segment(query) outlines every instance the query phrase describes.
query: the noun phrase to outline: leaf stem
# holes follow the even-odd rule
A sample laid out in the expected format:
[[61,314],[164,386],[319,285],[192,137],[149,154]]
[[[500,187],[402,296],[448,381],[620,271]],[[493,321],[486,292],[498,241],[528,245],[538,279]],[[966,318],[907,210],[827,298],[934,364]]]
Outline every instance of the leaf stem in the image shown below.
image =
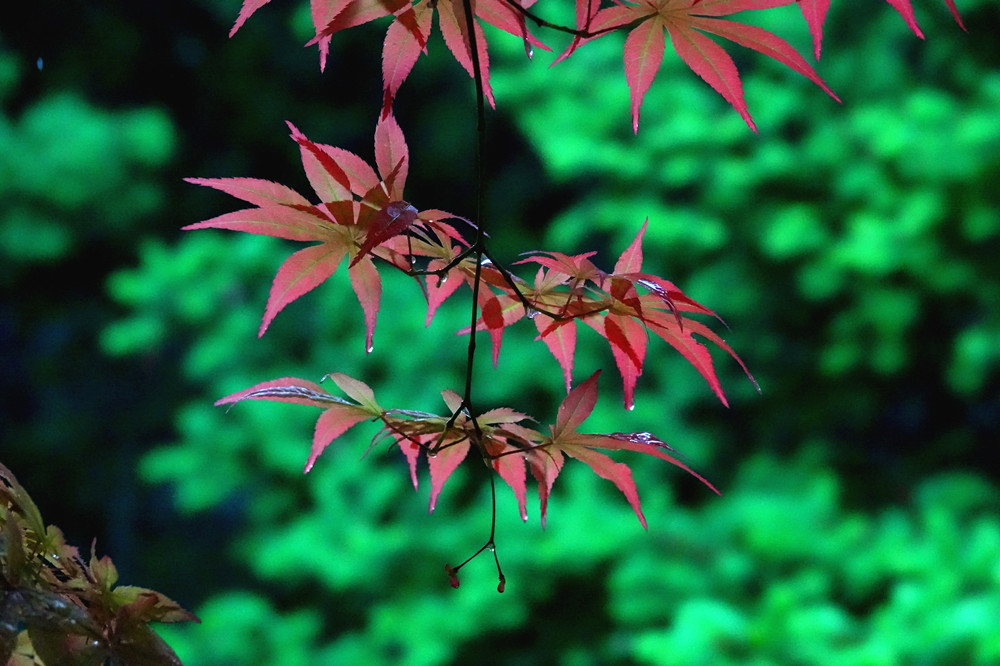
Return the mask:
[[481,284],[482,261],[485,251],[484,192],[485,188],[484,159],[486,134],[485,127],[485,93],[478,48],[475,18],[471,0],[463,0],[463,5],[476,93],[477,115],[477,136],[475,154],[476,208],[476,237],[471,249],[477,260],[472,288],[471,325],[467,359],[466,379],[463,400],[463,405],[469,412],[478,439],[482,433],[475,416],[475,411],[472,404],[472,392],[473,374],[476,345],[476,324],[479,317],[478,310],[478,301]]
[[455,567],[445,564],[445,569],[449,576],[452,586],[457,588],[459,584],[457,575],[459,570],[479,555],[485,550],[489,549],[493,554],[498,573],[498,592],[502,593],[505,588],[505,578],[496,553],[495,539],[496,517],[496,491],[495,474],[490,474],[491,488],[491,525],[489,537],[483,545],[465,560]]
[[[503,0],[506,4],[526,18],[534,22],[537,26],[547,28],[569,34],[582,39],[589,39],[630,26],[637,21],[632,21],[593,31],[586,28],[573,28],[563,25],[550,22],[540,17],[521,5],[515,0]],[[589,19],[593,19],[592,15]]]

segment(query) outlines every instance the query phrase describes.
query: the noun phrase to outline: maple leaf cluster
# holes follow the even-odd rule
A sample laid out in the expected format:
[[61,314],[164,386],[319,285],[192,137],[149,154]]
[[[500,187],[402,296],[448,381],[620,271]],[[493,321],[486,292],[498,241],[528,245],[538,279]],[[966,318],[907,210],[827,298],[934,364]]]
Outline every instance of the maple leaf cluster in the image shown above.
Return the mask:
[[[579,322],[607,342],[621,378],[625,408],[632,409],[638,379],[642,375],[651,333],[675,349],[700,373],[721,403],[727,404],[706,340],[728,353],[757,385],[732,347],[695,315],[722,320],[666,279],[642,270],[645,223],[608,272],[593,263],[595,252],[573,255],[551,251],[530,251],[508,269],[490,254],[482,224],[435,208],[420,210],[403,197],[411,159],[403,133],[392,112],[397,93],[420,57],[428,52],[434,16],[449,51],[476,82],[481,127],[485,100],[496,105],[489,81],[489,57],[483,22],[521,39],[530,58],[534,48],[550,49],[527,30],[528,21],[573,37],[554,64],[570,57],[585,44],[620,30],[625,31],[624,70],[631,96],[632,126],[637,133],[642,100],[658,73],[668,41],[685,64],[718,92],[756,132],[734,61],[712,37],[720,37],[777,60],[837,98],[812,67],[787,41],[762,28],[724,18],[743,11],[771,9],[798,2],[809,28],[818,60],[829,0],[616,0],[603,6],[601,0],[575,0],[576,26],[557,26],[535,14],[531,0],[311,0],[315,38],[324,68],[331,38],[340,31],[382,18],[391,19],[382,46],[383,100],[375,130],[374,165],[343,149],[314,142],[289,122],[316,202],[283,185],[254,178],[190,178],[188,182],[221,190],[253,206],[184,227],[225,229],[314,243],[288,256],[275,275],[259,330],[262,336],[282,309],[333,276],[346,259],[349,280],[364,314],[366,351],[371,352],[382,292],[379,265],[413,276],[427,303],[425,322],[429,326],[439,308],[464,285],[471,290],[472,315],[468,326],[470,363],[464,393],[444,390],[445,414],[381,407],[367,384],[338,372],[328,375],[347,397],[333,396],[313,381],[287,377],[264,382],[220,399],[218,405],[257,399],[286,402],[322,408],[304,471],[308,472],[328,445],[362,420],[382,423],[371,444],[387,441],[403,453],[415,488],[419,460],[425,459],[429,470],[431,511],[447,479],[473,449],[513,491],[525,520],[528,471],[537,483],[543,526],[549,494],[567,456],[580,460],[623,492],[644,528],[646,524],[630,469],[601,451],[630,450],[666,460],[714,487],[680,461],[663,440],[649,433],[582,434],[578,429],[596,404],[599,369],[574,388],[573,379]],[[504,407],[473,414],[471,375],[475,333],[485,331],[491,339],[493,365],[498,364],[505,329],[527,318],[560,367],[566,394],[553,425],[537,430],[530,416]],[[909,0],[887,0],[921,37]],[[269,0],[245,0],[232,33]],[[453,586],[462,565],[445,567]],[[512,267],[533,269],[529,280],[514,274]],[[960,26],[961,21],[953,0],[944,0]],[[492,527],[488,541],[474,556],[493,545]],[[497,560],[501,592],[505,582]]]
[[[316,425],[306,473],[329,444],[361,421],[374,420],[382,423],[371,444],[387,439],[404,453],[416,488],[418,459],[426,457],[431,481],[430,507],[432,511],[442,487],[472,447],[515,492],[522,518],[526,519],[526,470],[537,480],[543,526],[548,496],[567,455],[583,462],[622,491],[645,528],[646,524],[629,468],[597,450],[633,450],[667,460],[710,484],[674,456],[665,441],[649,433],[580,434],[578,427],[595,406],[599,370],[578,386],[572,387],[577,322],[583,322],[608,342],[621,375],[626,408],[632,408],[635,387],[645,362],[649,330],[680,352],[700,373],[720,400],[727,403],[707,347],[693,337],[697,334],[722,348],[746,369],[739,357],[715,332],[688,314],[718,316],[663,278],[642,271],[645,224],[608,273],[591,262],[594,252],[572,256],[557,252],[532,252],[516,264],[536,266],[533,282],[525,280],[478,252],[447,219],[460,220],[474,230],[473,223],[436,209],[420,211],[402,198],[409,157],[405,141],[392,115],[380,119],[376,131],[376,167],[345,150],[312,142],[291,124],[292,138],[300,147],[304,169],[319,202],[313,203],[287,186],[253,178],[189,179],[192,183],[218,189],[255,206],[184,227],[224,229],[317,243],[294,253],[277,269],[259,331],[261,336],[283,307],[331,277],[347,258],[349,279],[365,315],[365,347],[370,353],[381,297],[381,281],[375,259],[390,270],[400,270],[415,278],[427,301],[426,325],[430,325],[438,309],[465,284],[475,296],[479,314],[475,328],[491,335],[493,365],[497,364],[505,329],[528,318],[561,367],[567,395],[548,431],[532,429],[530,416],[504,407],[470,415],[468,398],[448,389],[442,393],[448,411],[443,415],[381,407],[367,384],[338,372],[328,375],[349,399],[332,396],[313,381],[288,377],[264,382],[218,400],[217,406],[254,399],[300,404],[323,408]],[[458,333],[473,333],[471,325]],[[454,585],[457,569],[450,572]]]
[[67,545],[59,528],[45,525],[35,503],[9,470],[0,463],[0,663],[21,666],[48,664],[71,664],[79,666],[97,666],[108,661],[136,666],[158,666],[181,663],[174,651],[149,626],[150,622],[200,621],[196,617],[159,592],[139,587],[117,585],[118,571],[108,556],[98,558],[93,552],[88,563],[84,561],[75,547]]
[[[575,0],[575,27],[554,25],[531,12],[536,0],[475,0],[472,17],[467,16],[463,0],[311,0],[311,12],[316,34],[309,44],[319,47],[321,68],[325,68],[330,41],[335,33],[382,18],[391,17],[382,48],[383,90],[383,116],[389,115],[395,96],[421,55],[427,53],[434,15],[449,51],[471,76],[478,61],[484,93],[491,105],[496,105],[489,81],[489,56],[481,21],[522,39],[529,58],[535,49],[552,50],[528,31],[527,21],[573,35],[572,42],[552,64],[560,63],[584,44],[620,30],[628,30],[624,48],[624,72],[630,89],[633,130],[637,132],[641,104],[661,65],[667,38],[684,63],[725,99],[755,132],[756,126],[747,107],[737,67],[729,54],[708,35],[722,38],[770,57],[809,79],[839,102],[838,98],[803,57],[784,39],[755,25],[719,18],[742,12],[771,9],[797,3],[810,31],[815,59],[820,58],[824,24],[831,0],[617,0],[602,8],[602,0]],[[886,0],[902,17],[917,37],[924,38],[910,0]],[[246,20],[270,0],[245,0],[229,36],[234,35]],[[954,0],[943,0],[959,26],[965,29]],[[472,58],[473,43],[478,57]]]
[[368,384],[341,373],[327,375],[349,399],[331,395],[315,382],[289,377],[264,382],[220,399],[215,405],[233,404],[246,400],[265,400],[314,406],[323,410],[316,423],[311,452],[305,467],[307,473],[328,445],[358,423],[371,420],[380,421],[382,426],[371,440],[370,448],[387,439],[401,451],[407,461],[414,489],[418,488],[418,461],[426,458],[431,484],[429,511],[433,511],[444,484],[473,447],[515,493],[522,519],[527,520],[526,497],[527,469],[537,482],[542,524],[545,524],[547,502],[553,483],[564,465],[564,454],[587,464],[600,476],[614,483],[626,497],[644,528],[646,524],[630,469],[597,450],[631,450],[663,459],[688,471],[714,490],[711,484],[670,453],[674,449],[649,433],[585,434],[577,431],[596,404],[598,371],[571,390],[558,409],[555,423],[542,432],[527,426],[533,419],[527,415],[508,408],[496,408],[472,417],[465,408],[462,397],[448,389],[441,394],[448,411],[443,415],[411,410],[381,408]]

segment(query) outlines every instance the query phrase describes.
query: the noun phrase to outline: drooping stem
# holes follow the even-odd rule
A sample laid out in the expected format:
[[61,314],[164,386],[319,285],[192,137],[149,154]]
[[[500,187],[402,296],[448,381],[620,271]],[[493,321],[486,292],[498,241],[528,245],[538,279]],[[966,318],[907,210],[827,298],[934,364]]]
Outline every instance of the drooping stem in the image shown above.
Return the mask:
[[471,249],[476,261],[476,265],[472,289],[471,323],[465,386],[463,398],[464,407],[468,409],[477,435],[482,433],[474,415],[475,411],[472,406],[472,388],[476,341],[477,323],[479,316],[479,291],[481,287],[482,262],[485,253],[484,210],[485,172],[484,161],[486,132],[485,127],[485,93],[478,48],[475,18],[471,0],[463,0],[463,4],[476,94],[477,114],[477,135],[475,153],[476,229],[476,237]]
[[457,566],[445,565],[445,570],[449,577],[451,585],[457,588],[459,585],[458,574],[459,570],[479,555],[485,550],[490,550],[493,554],[498,573],[498,592],[503,592],[505,588],[505,578],[496,553],[495,542],[496,514],[496,492],[495,475],[490,474],[491,490],[491,524],[489,537],[485,543],[470,556]]

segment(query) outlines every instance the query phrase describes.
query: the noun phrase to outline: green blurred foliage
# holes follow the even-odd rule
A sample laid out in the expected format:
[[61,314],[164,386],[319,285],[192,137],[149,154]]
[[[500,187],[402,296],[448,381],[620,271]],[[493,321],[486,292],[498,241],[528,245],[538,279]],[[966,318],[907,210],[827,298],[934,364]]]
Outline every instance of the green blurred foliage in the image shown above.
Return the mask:
[[[475,462],[458,470],[430,516],[426,469],[415,494],[399,451],[365,447],[377,426],[365,423],[331,446],[308,476],[301,475],[317,411],[293,405],[249,403],[218,410],[211,401],[265,379],[344,372],[370,383],[384,406],[441,411],[440,390],[460,388],[464,377],[466,308],[455,299],[425,329],[423,297],[413,280],[387,271],[373,354],[364,354],[361,313],[343,272],[281,313],[262,340],[255,338],[271,278],[294,244],[235,233],[175,230],[240,205],[224,195],[180,185],[179,176],[257,176],[308,190],[282,121],[290,118],[315,140],[349,148],[368,160],[379,89],[378,51],[384,24],[338,34],[326,74],[316,72],[315,52],[297,49],[310,32],[304,7],[268,5],[229,42],[223,38],[239,3],[184,3],[176,41],[164,46],[189,84],[163,116],[143,86],[142,104],[108,110],[67,88],[26,100],[28,68],[0,57],[0,94],[20,101],[0,127],[0,189],[7,198],[0,229],[31,229],[32,243],[9,241],[17,272],[3,273],[23,301],[38,261],[55,269],[85,262],[90,234],[106,234],[126,248],[100,262],[90,300],[106,277],[106,303],[88,351],[97,350],[90,392],[113,395],[105,404],[66,400],[71,426],[41,409],[0,450],[29,460],[32,448],[101,461],[103,429],[85,427],[84,409],[115,424],[113,455],[157,492],[147,511],[118,516],[118,530],[148,535],[137,583],[160,589],[200,614],[203,624],[160,631],[188,664],[326,663],[709,664],[991,664],[1000,660],[995,620],[1000,609],[1000,498],[996,473],[984,464],[1000,418],[1000,203],[995,185],[1000,175],[1000,55],[993,41],[1000,17],[993,3],[970,1],[961,6],[971,33],[960,33],[941,6],[919,14],[928,40],[917,41],[887,4],[862,21],[834,2],[819,72],[845,101],[839,106],[806,81],[754,55],[738,58],[759,137],[671,53],[645,101],[639,137],[631,135],[619,39],[597,40],[551,71],[541,51],[527,64],[521,42],[488,32],[499,112],[490,118],[490,216],[497,252],[512,262],[522,250],[597,251],[607,269],[648,217],[646,269],[663,275],[727,319],[726,336],[764,387],[759,397],[732,361],[715,357],[733,409],[722,409],[698,374],[664,345],[652,342],[634,413],[624,413],[611,359],[590,331],[581,329],[576,379],[604,366],[600,403],[586,426],[590,431],[649,430],[663,437],[724,492],[719,499],[672,467],[630,457],[650,528],[646,534],[617,490],[572,461],[555,486],[544,533],[534,506],[521,526],[510,490],[498,489],[498,554],[509,584],[500,596],[488,552],[464,569],[459,590],[448,588],[443,566],[470,555],[489,534],[489,487]],[[474,123],[467,78],[436,37],[398,98],[413,164],[407,190],[418,205],[469,214]],[[550,423],[562,389],[558,365],[523,325],[506,335],[498,369],[477,361],[477,395],[483,406],[510,405]],[[45,351],[25,344],[18,384],[49,398],[59,375],[33,370]],[[759,18],[807,52],[810,43],[796,7]],[[111,69],[90,86],[105,93],[128,74]],[[46,170],[65,179],[65,191],[44,178]],[[57,143],[51,128],[71,127]]]
[[[174,153],[174,127],[161,109],[148,108],[111,112],[96,108],[70,92],[45,96],[23,111],[18,119],[0,115],[0,195],[5,203],[3,216],[0,220],[0,258],[7,267],[4,279],[9,283],[21,266],[63,259],[75,250],[74,244],[96,243],[135,234],[145,217],[164,204],[163,189],[153,177]],[[0,102],[16,84],[21,75],[18,59],[0,51]]]

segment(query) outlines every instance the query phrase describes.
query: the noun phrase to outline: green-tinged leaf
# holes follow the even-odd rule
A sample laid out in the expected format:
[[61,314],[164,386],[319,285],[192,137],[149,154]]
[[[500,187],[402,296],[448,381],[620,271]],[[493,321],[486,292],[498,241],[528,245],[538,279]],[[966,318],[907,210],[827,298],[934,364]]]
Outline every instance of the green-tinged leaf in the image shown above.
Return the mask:
[[193,230],[211,228],[231,230],[298,241],[324,240],[331,235],[328,230],[334,223],[313,207],[305,210],[293,208],[285,205],[268,205],[263,207],[241,210],[224,214],[208,220],[185,226],[182,230]]
[[260,207],[265,207],[277,204],[288,206],[309,206],[308,200],[294,190],[286,186],[266,180],[251,178],[184,178],[188,183],[210,187],[221,191]]
[[112,597],[118,613],[119,617],[127,617],[129,621],[142,623],[155,622],[171,623],[191,621],[200,622],[196,615],[186,610],[165,595],[149,589],[132,586],[117,586],[112,592]]
[[346,395],[367,409],[373,414],[377,414],[383,411],[375,399],[373,390],[368,385],[361,381],[342,373],[330,373],[326,377],[330,378]]
[[325,391],[316,383],[306,380],[293,377],[286,377],[259,383],[247,389],[229,395],[217,400],[214,404],[218,406],[225,404],[234,404],[243,400],[252,399],[276,401],[314,406],[325,409],[334,404],[349,404],[344,399],[331,395]]

